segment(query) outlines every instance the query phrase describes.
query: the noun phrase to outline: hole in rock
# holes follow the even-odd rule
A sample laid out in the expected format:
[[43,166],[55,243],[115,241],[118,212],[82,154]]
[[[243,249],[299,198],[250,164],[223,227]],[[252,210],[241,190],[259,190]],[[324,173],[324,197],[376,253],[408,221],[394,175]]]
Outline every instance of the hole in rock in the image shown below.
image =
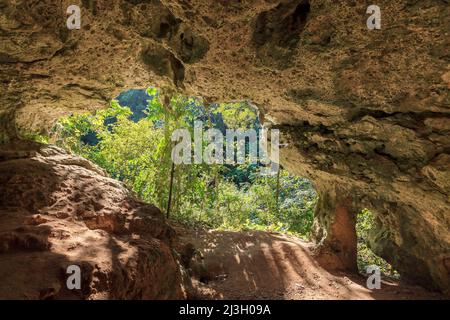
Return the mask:
[[[259,142],[263,137],[257,110],[250,102],[216,103],[206,106],[197,98],[178,96],[171,97],[169,105],[162,105],[157,88],[133,89],[123,92],[112,102],[110,107],[92,114],[75,115],[61,119],[52,139],[61,146],[92,161],[107,171],[111,177],[122,181],[145,201],[155,204],[164,212],[170,211],[170,218],[192,226],[232,230],[266,230],[294,234],[304,238],[309,238],[313,222],[313,216],[317,195],[309,180],[292,175],[282,168],[278,171],[269,170],[270,166],[263,162]],[[181,140],[171,141],[176,129],[185,129],[189,139],[187,143],[190,163],[177,164],[172,169],[172,153]],[[218,163],[207,163],[209,153]],[[208,141],[208,133],[215,132],[215,138]],[[230,143],[231,157],[227,154],[227,144]],[[194,123],[201,126],[197,133],[194,129]],[[196,153],[201,155],[201,161],[195,161]],[[266,149],[270,150],[270,138]],[[240,158],[240,150],[245,157]],[[235,134],[228,137],[229,132]],[[184,156],[184,150],[179,155]]]
[[169,34],[170,30],[170,25],[168,23],[162,22],[160,25],[158,36],[159,38],[163,38],[164,37],[168,34]]
[[379,232],[377,228],[377,223],[375,215],[369,209],[363,209],[357,216],[356,228],[357,238],[357,259],[358,269],[360,273],[365,274],[368,266],[373,265],[378,266],[382,275],[393,278],[399,278],[400,274],[385,260],[374,253],[370,246],[371,239],[377,237],[377,232]]

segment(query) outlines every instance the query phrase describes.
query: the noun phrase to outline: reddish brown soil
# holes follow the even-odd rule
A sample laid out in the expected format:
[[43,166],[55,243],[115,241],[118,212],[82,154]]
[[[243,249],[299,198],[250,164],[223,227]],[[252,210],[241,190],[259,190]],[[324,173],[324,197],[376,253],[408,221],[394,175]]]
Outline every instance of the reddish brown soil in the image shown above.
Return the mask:
[[366,278],[359,274],[330,273],[317,264],[311,252],[312,245],[296,237],[274,233],[255,231],[242,232],[190,230],[180,227],[175,227],[183,244],[192,243],[197,250],[189,265],[191,276],[192,286],[190,298],[197,299],[439,299],[440,295],[416,286],[409,286],[393,279],[383,279],[380,290],[370,290],[365,287]]

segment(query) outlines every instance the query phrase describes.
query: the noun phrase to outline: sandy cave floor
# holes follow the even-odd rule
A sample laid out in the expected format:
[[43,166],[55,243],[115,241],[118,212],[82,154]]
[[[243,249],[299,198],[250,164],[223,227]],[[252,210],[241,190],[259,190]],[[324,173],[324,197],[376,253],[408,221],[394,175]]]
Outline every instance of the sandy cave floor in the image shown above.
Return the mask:
[[387,278],[383,278],[380,290],[370,290],[366,288],[366,278],[360,274],[336,273],[330,273],[316,263],[311,252],[312,244],[293,236],[276,233],[257,231],[236,232],[224,231],[190,230],[177,225],[175,228],[182,243],[192,243],[199,253],[191,265],[192,281],[192,289],[189,298],[194,299],[305,299],[313,300],[322,299],[399,299],[403,300],[416,299],[441,299],[440,294],[425,290],[421,287],[404,284],[399,280]]

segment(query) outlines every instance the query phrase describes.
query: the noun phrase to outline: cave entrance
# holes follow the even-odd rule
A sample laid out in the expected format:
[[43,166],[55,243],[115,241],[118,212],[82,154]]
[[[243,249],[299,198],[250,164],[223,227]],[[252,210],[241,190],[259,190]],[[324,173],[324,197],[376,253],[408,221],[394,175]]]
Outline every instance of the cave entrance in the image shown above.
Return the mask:
[[[144,200],[155,204],[163,210],[167,210],[170,197],[173,219],[195,226],[199,225],[211,228],[238,230],[254,229],[293,234],[310,241],[318,195],[311,181],[290,173],[281,166],[278,174],[270,175],[260,174],[262,165],[253,163],[208,165],[204,163],[178,166],[172,171],[169,148],[174,145],[164,128],[174,113],[177,120],[170,123],[171,127],[192,125],[193,121],[202,121],[204,129],[214,128],[224,133],[230,128],[242,130],[252,128],[258,132],[262,127],[255,107],[247,101],[204,105],[201,99],[185,97],[171,97],[170,114],[166,113],[156,88],[130,89],[119,94],[110,107],[92,114],[73,115],[59,120],[55,143],[94,162],[107,171],[111,177],[121,180]],[[336,216],[345,217],[337,225],[356,229],[357,247],[357,264],[359,272],[365,273],[368,265],[377,265],[384,275],[398,278],[399,274],[386,261],[374,254],[369,245],[369,236],[376,223],[373,214],[367,209],[362,210],[355,221],[344,223],[349,213],[344,206],[336,208]],[[334,230],[335,236],[348,238],[348,230]],[[333,199],[326,200],[329,194],[321,194],[323,204],[334,203]],[[319,211],[329,212],[331,207],[319,205]],[[249,140],[245,140],[245,152],[249,150]],[[169,189],[172,181],[172,195]]]
[[[317,200],[317,194],[310,180],[292,175],[282,168],[275,174],[262,174],[263,164],[250,161],[251,139],[233,140],[234,148],[238,149],[241,142],[246,155],[244,162],[231,164],[225,163],[217,164],[197,163],[172,165],[171,150],[177,142],[172,139],[175,129],[192,127],[195,122],[202,122],[203,130],[214,129],[226,136],[227,130],[254,130],[259,137],[262,128],[256,107],[247,101],[203,105],[202,99],[180,96],[174,96],[169,99],[160,97],[157,88],[127,90],[120,94],[108,109],[98,111],[94,114],[75,115],[59,120],[59,145],[94,162],[108,172],[110,176],[122,181],[145,201],[156,205],[164,211],[169,211],[172,219],[194,226],[200,225],[209,228],[233,230],[266,230],[292,234],[309,239],[313,223],[314,210]],[[203,141],[203,149],[209,148]]]
[[375,216],[369,209],[366,208],[358,213],[356,221],[357,249],[357,259],[358,271],[362,274],[366,274],[368,266],[375,266],[379,267],[381,274],[386,277],[398,279],[400,278],[400,274],[385,260],[374,253],[370,246],[370,239],[376,235],[377,223]]

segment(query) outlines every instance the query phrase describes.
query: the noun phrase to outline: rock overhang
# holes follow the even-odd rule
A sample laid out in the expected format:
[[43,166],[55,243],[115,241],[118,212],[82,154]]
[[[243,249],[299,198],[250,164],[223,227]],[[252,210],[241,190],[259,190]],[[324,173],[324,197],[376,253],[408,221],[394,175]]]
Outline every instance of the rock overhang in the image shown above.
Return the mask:
[[[366,25],[366,6],[355,1],[334,3],[318,0],[229,2],[181,1],[80,1],[82,24],[80,31],[65,28],[67,1],[42,1],[2,1],[0,65],[2,85],[1,127],[3,140],[13,139],[17,130],[46,131],[62,115],[105,107],[108,101],[127,88],[141,88],[155,84],[165,92],[177,92],[204,97],[206,101],[251,100],[259,109],[263,120],[282,129],[287,147],[281,150],[282,164],[291,171],[311,179],[326,201],[316,214],[318,242],[326,246],[336,210],[341,202],[346,204],[350,216],[365,206],[374,211],[380,222],[380,231],[372,246],[407,277],[420,283],[445,290],[449,289],[450,219],[449,179],[450,171],[450,96],[448,19],[450,9],[444,0],[378,2],[382,12],[382,29],[368,31]],[[330,254],[340,256],[334,242]]]

